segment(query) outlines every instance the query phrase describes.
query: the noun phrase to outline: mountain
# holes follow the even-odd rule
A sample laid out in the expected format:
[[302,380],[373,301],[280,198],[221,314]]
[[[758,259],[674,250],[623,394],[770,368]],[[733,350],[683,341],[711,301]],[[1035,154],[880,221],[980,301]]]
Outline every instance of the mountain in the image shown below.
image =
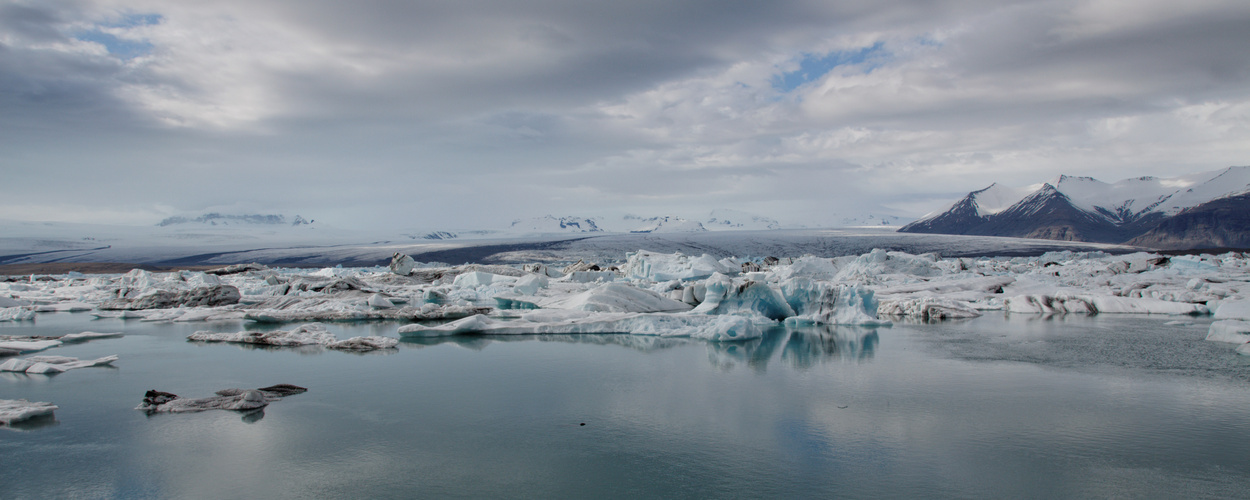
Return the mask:
[[665,216],[644,218],[628,215],[624,217],[626,221],[633,224],[633,228],[628,231],[631,233],[660,233],[683,232],[701,232],[709,230],[702,223],[685,219],[681,217],[673,216]]
[[1162,249],[1221,248],[1250,248],[1250,193],[1218,199],[1187,209],[1174,216],[1165,219],[1147,232],[1129,240],[1127,244]]
[[235,215],[218,213],[214,212],[201,215],[197,217],[174,216],[166,218],[156,225],[160,227],[179,226],[185,227],[190,226],[271,226],[290,225],[294,226],[311,225],[314,221],[305,219],[297,214],[289,224],[285,216],[277,214],[241,214]]
[[699,223],[708,230],[766,230],[779,229],[783,226],[775,219],[731,209],[715,209],[710,212],[707,218]]
[[[1002,236],[1107,243],[1165,241],[1170,245],[1189,245],[1184,248],[1228,246],[1217,242],[1239,240],[1232,234],[1224,234],[1221,224],[1229,225],[1226,231],[1238,232],[1236,218],[1231,216],[1228,203],[1205,206],[1215,201],[1233,198],[1250,192],[1250,167],[1231,167],[1226,169],[1200,173],[1174,178],[1138,177],[1109,184],[1089,177],[1059,176],[1035,188],[1016,190],[995,185],[971,193],[944,210],[937,211],[901,228],[899,232]],[[1189,214],[1146,239],[1137,240],[1181,214]],[[1204,230],[1199,229],[1212,222],[1218,225]]]
[[557,217],[549,215],[545,216],[514,220],[508,231],[515,232],[538,233],[570,233],[603,232],[594,219],[568,216],[564,217]]

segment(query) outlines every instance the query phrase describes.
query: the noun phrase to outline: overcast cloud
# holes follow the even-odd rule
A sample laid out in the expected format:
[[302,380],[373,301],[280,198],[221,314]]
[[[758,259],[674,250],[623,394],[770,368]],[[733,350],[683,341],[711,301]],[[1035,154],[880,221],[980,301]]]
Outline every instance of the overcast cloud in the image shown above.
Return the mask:
[[1065,173],[1112,181],[1139,175],[1172,176],[1250,163],[1250,2],[1189,0],[1025,1],[630,1],[332,1],[0,0],[0,219],[152,224],[166,216],[221,211],[303,214],[340,226],[496,227],[522,215],[700,214],[715,208],[734,208],[810,225],[867,212],[917,216],[950,199],[995,181],[1023,186]]

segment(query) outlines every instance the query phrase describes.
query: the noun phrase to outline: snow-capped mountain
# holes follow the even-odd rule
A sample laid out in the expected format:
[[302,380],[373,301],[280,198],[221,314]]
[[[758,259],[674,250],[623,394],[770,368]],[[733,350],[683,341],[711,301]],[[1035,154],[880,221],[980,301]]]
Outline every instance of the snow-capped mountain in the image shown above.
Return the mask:
[[599,232],[603,231],[593,218],[574,217],[572,216],[558,217],[547,215],[545,216],[514,220],[508,230],[512,232],[539,233],[574,233]]
[[[1004,236],[1113,243],[1125,242],[1157,228],[1164,221],[1217,200],[1232,198],[1250,192],[1250,167],[1232,167],[1225,169],[1172,178],[1138,177],[1109,184],[1089,177],[1060,176],[1038,186],[1021,189],[1012,189],[995,184],[972,193],[945,209],[928,215],[900,229],[905,232]],[[1170,245],[1179,245],[1177,238],[1158,236],[1153,241],[1171,241]],[[1184,245],[1207,245],[1215,242],[1194,240]]]
[[293,226],[312,225],[315,221],[307,219],[297,215],[290,219],[283,215],[277,214],[224,214],[213,212],[194,217],[178,216],[167,217],[156,225],[160,227],[227,226],[274,226],[289,225]]
[[682,232],[700,232],[708,230],[698,221],[694,221],[675,216],[663,216],[647,218],[643,218],[635,216],[627,215],[624,220],[632,226],[629,232],[634,233],[659,233]]
[[775,219],[731,209],[715,209],[710,212],[707,218],[701,221],[702,226],[709,230],[766,230],[779,229],[783,226]]

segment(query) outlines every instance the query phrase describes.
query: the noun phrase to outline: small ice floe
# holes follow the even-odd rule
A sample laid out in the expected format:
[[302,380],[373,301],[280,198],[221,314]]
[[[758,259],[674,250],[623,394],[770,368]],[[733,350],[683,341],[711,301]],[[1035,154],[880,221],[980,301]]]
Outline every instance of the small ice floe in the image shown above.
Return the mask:
[[280,384],[257,389],[227,389],[216,392],[216,396],[201,398],[183,398],[171,393],[153,390],[146,391],[142,403],[135,409],[153,413],[178,413],[217,410],[253,411],[263,408],[270,403],[291,395],[299,394],[308,391],[305,388],[289,384]]
[[378,336],[369,336],[355,337],[345,340],[340,340],[321,323],[309,323],[288,331],[279,330],[263,332],[255,331],[245,331],[233,333],[220,333],[208,331],[200,331],[186,337],[191,341],[240,343],[290,347],[297,346],[319,345],[331,349],[361,351],[395,348],[399,340],[393,338]]
[[0,399],[0,424],[8,425],[19,422],[42,416],[51,416],[59,407],[51,403],[43,402],[33,402],[23,399],[14,400]]
[[91,340],[109,338],[119,338],[124,336],[124,334],[119,332],[109,333],[92,332],[88,331],[86,332],[66,334],[57,339],[65,343],[72,343],[83,342]]
[[15,339],[9,338],[7,339],[0,337],[0,350],[7,351],[12,351],[17,354],[22,354],[41,351],[62,345],[62,342],[58,340],[42,339]]
[[115,354],[93,360],[84,361],[77,358],[61,356],[35,356],[19,359],[15,358],[7,360],[0,364],[0,372],[21,372],[29,374],[52,374],[61,373],[73,369],[100,366],[109,366],[115,361],[119,359]]

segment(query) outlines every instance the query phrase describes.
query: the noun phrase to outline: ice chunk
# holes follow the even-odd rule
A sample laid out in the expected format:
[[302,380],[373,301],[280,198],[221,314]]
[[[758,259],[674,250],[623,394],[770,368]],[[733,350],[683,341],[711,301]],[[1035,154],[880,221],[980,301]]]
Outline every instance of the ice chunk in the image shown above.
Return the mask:
[[28,303],[24,303],[11,298],[10,297],[0,296],[0,309],[17,307],[29,305]]
[[731,341],[758,338],[762,336],[762,330],[747,318],[739,316],[711,316],[665,313],[591,313],[568,311],[543,311],[525,315],[516,320],[504,321],[480,315],[437,326],[415,324],[401,327],[399,333],[401,337],[434,337],[469,333],[492,334],[593,334],[622,333],[671,337],[688,337],[714,341]]
[[1047,314],[1060,313],[1127,313],[1150,314],[1192,315],[1209,314],[1209,309],[1203,304],[1166,301],[1152,298],[1138,297],[1123,297],[1104,295],[1073,295],[1060,293],[1053,295],[1021,295],[1010,297],[1004,300],[1004,310],[1016,313],[1040,313]]
[[10,359],[0,364],[0,371],[11,372],[24,372],[30,374],[52,374],[80,368],[110,365],[119,358],[115,355],[88,361],[81,361],[77,358],[58,356],[34,356],[22,359]]
[[901,252],[891,252],[881,249],[874,249],[870,253],[859,256],[843,265],[834,278],[837,281],[876,281],[877,275],[900,274],[922,277],[932,276],[941,272],[940,268],[936,266],[937,258],[931,254],[921,255],[914,255]]
[[516,278],[498,275],[480,271],[471,271],[457,275],[454,279],[453,285],[460,287],[472,287],[495,284],[516,282]]
[[1214,319],[1227,319],[1250,320],[1250,300],[1225,300],[1220,303],[1214,314]]
[[785,266],[777,266],[772,269],[780,279],[784,280],[797,277],[804,277],[825,280],[830,280],[834,278],[839,271],[831,259],[809,256],[805,256],[795,260],[792,264]]
[[399,252],[393,254],[392,260],[390,263],[389,268],[392,273],[403,276],[411,275],[416,265],[416,261],[409,256]]
[[58,340],[0,340],[0,349],[6,349],[16,351],[20,353],[24,353],[37,352],[62,345],[62,342]]
[[627,277],[635,279],[644,279],[652,281],[667,281],[675,279],[687,280],[707,278],[716,273],[727,274],[735,274],[740,272],[740,268],[726,266],[710,255],[704,254],[698,258],[686,256],[680,253],[666,254],[640,250],[627,254],[627,262],[622,270]]
[[395,307],[394,303],[384,296],[380,294],[372,294],[367,301],[368,306],[376,308],[387,309]]
[[1214,322],[1210,326],[1206,340],[1211,341],[1232,343],[1239,344],[1250,342],[1250,321],[1236,320],[1219,320]]
[[692,309],[689,304],[670,299],[650,290],[641,289],[624,283],[607,283],[582,293],[557,300],[539,303],[543,307],[559,309],[566,309],[593,312],[659,312],[686,311]]
[[518,293],[525,295],[532,295],[536,294],[538,290],[549,286],[549,281],[547,277],[543,275],[534,274],[530,274],[518,279],[514,284],[513,289]]
[[220,333],[208,331],[200,331],[186,337],[191,341],[239,343],[282,346],[320,345],[331,349],[350,350],[369,350],[393,348],[397,345],[397,339],[379,336],[357,337],[341,341],[323,325],[319,323],[309,323],[288,331],[277,330],[265,332],[245,331],[234,333]]
[[1236,348],[1235,352],[1240,355],[1250,356],[1250,344],[1244,344]]
[[86,332],[67,334],[60,337],[57,339],[63,342],[82,342],[90,340],[106,338],[114,338],[121,337],[125,334],[119,332],[113,333],[106,333],[90,332]]
[[0,321],[21,321],[34,320],[36,312],[28,307],[18,307],[12,307],[0,308]]
[[591,283],[600,281],[611,282],[617,278],[617,273],[612,271],[576,271],[568,273],[566,280],[576,283]]
[[260,409],[272,402],[280,400],[284,397],[305,392],[307,388],[286,384],[277,385],[258,389],[227,389],[216,392],[217,396],[197,399],[181,398],[175,394],[153,390],[146,391],[142,402],[136,409],[152,413],[172,413],[195,412],[218,409],[224,410],[247,411]]
[[44,402],[33,402],[23,399],[12,400],[0,399],[0,423],[7,425],[37,417],[47,415],[52,415],[55,410],[60,409],[55,404]]
[[966,302],[937,297],[913,297],[906,298],[882,300],[878,309],[879,314],[889,316],[897,316],[918,318],[924,321],[932,321],[949,319],[981,317],[981,312]]
[[796,314],[780,293],[763,283],[751,281],[745,281],[740,284],[734,284],[727,276],[716,274],[705,282],[706,291],[704,300],[693,312],[705,314],[756,314],[769,319],[781,320]]

